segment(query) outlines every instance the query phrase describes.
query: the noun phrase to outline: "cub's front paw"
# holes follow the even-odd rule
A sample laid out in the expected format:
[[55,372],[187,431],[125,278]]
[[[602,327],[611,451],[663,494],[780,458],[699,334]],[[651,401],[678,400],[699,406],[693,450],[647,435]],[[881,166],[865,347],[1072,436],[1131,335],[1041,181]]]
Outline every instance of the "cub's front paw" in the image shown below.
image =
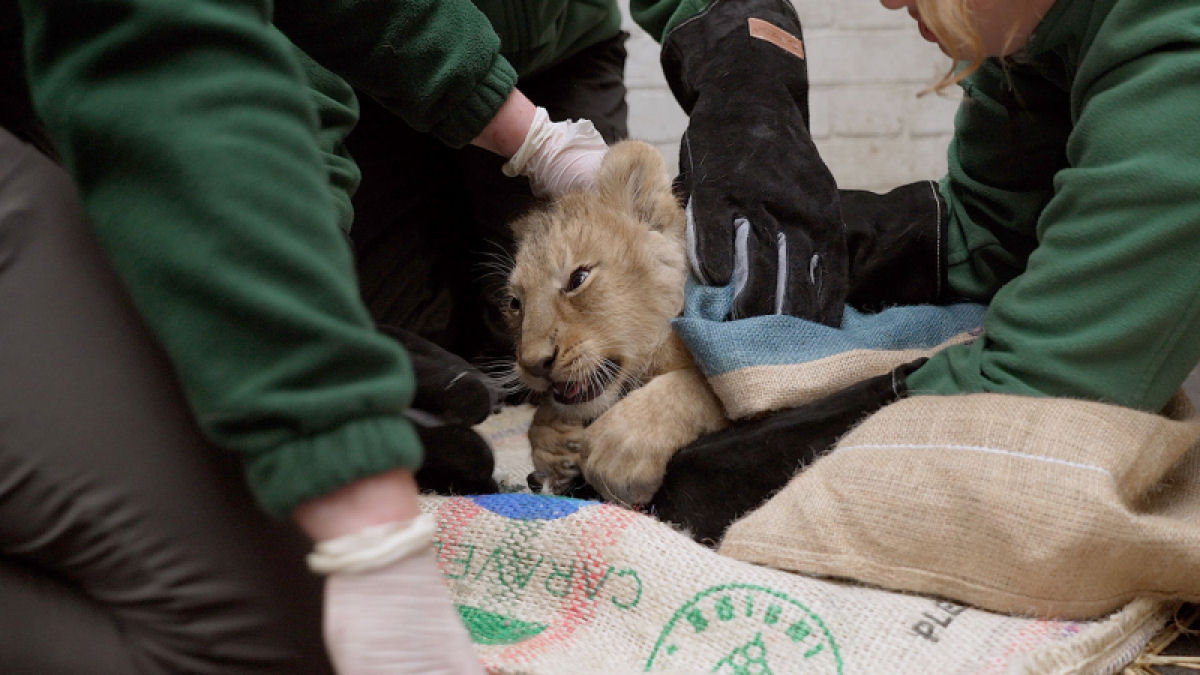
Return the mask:
[[565,494],[570,493],[580,474],[581,457],[584,449],[584,426],[578,423],[553,420],[543,423],[536,423],[530,427],[528,434],[534,471],[527,479],[531,491],[555,494]]
[[656,438],[655,427],[639,423],[613,408],[588,427],[586,435],[586,454],[583,466],[583,474],[589,484],[607,500],[631,507],[639,507],[649,502],[662,483],[666,465],[676,449],[669,440]]

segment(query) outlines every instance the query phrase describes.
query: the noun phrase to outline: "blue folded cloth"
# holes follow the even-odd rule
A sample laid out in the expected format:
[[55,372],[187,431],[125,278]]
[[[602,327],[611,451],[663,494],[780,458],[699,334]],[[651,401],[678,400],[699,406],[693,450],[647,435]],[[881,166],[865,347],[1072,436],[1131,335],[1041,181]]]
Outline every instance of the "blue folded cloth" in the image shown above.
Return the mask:
[[732,306],[733,286],[713,287],[688,282],[684,315],[674,320],[673,325],[707,377],[717,377],[747,367],[804,363],[855,350],[889,351],[933,348],[962,333],[979,334],[986,306],[970,303],[942,306],[926,305],[896,306],[874,314],[866,314],[846,306],[841,327],[832,327],[787,315],[767,315],[726,321]]

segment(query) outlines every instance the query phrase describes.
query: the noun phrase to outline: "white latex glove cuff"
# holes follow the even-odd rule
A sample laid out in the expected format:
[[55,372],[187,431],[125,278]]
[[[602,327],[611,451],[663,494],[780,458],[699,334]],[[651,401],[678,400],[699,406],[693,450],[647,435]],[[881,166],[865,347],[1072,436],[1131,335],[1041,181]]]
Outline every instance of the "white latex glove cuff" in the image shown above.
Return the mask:
[[353,534],[318,543],[307,562],[314,571],[326,574],[324,621],[325,642],[336,672],[340,675],[482,675],[483,671],[459,615],[449,595],[431,545],[435,519],[425,514],[411,521],[375,526]]
[[320,574],[348,573],[353,574],[377,569],[420,552],[427,550],[432,542],[435,526],[435,520],[430,515],[421,515],[408,522],[393,522],[369,527],[355,533],[317,543],[313,552],[307,556],[307,563],[311,570]]
[[551,122],[545,108],[538,107],[531,125],[522,144],[501,170],[509,177],[523,175],[529,178],[533,192],[539,196],[556,196],[570,191],[590,188],[595,182],[595,176],[608,146],[590,120]]

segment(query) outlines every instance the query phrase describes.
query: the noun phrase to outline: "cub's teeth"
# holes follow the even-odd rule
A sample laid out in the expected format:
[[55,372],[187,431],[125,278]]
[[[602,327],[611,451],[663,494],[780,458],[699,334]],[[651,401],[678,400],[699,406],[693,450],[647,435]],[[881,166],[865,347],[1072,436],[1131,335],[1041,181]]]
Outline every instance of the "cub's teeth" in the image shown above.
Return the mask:
[[577,382],[570,382],[566,387],[564,398],[573,399],[579,395],[581,388],[580,384]]

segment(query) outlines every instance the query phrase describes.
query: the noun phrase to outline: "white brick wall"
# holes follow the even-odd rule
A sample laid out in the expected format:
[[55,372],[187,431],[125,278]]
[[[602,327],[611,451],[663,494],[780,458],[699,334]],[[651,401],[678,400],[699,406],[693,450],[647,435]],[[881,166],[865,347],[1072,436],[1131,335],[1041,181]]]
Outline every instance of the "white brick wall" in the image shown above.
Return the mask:
[[[956,87],[949,96],[930,94],[918,98],[916,94],[943,74],[949,62],[937,47],[922,40],[907,13],[884,10],[877,0],[793,0],[801,19],[809,62],[811,126],[815,142],[841,187],[883,190],[914,180],[940,177],[946,168],[945,153],[958,96]],[[656,42],[628,19],[627,0],[622,3],[626,16],[625,27],[631,34],[626,75],[629,96],[631,136],[655,143],[672,162],[678,158],[678,142],[687,121],[667,89],[659,64],[659,48]]]

